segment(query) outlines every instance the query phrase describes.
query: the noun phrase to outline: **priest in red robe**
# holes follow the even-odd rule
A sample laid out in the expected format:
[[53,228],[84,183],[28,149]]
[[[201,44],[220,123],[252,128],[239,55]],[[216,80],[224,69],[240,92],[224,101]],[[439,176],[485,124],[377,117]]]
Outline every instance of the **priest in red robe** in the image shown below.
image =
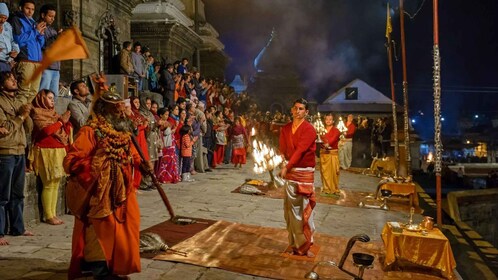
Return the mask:
[[291,109],[293,117],[293,121],[282,128],[280,133],[279,142],[279,149],[286,161],[285,166],[281,169],[280,176],[286,180],[285,190],[286,194],[284,200],[284,214],[287,226],[288,233],[289,245],[292,250],[290,253],[296,255],[313,257],[313,253],[310,250],[313,240],[313,234],[315,230],[313,219],[313,209],[316,204],[314,188],[314,178],[316,141],[316,132],[314,127],[305,119],[309,112],[308,107],[308,102],[302,98],[295,101]]

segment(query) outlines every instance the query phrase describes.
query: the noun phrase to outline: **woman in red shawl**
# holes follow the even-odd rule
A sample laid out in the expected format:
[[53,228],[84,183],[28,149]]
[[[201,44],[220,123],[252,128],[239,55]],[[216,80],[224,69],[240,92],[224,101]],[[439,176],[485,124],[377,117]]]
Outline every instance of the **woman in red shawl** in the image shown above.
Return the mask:
[[[140,101],[139,97],[134,96],[130,98],[131,104],[131,108],[132,114],[128,117],[132,120],[135,130],[136,128],[136,138],[139,145],[144,155],[146,161],[149,161],[150,157],[149,158],[148,147],[146,137],[146,131],[148,128],[148,119],[141,114],[139,110],[140,108]],[[141,174],[137,174],[139,175],[134,177],[135,184],[133,185],[137,188],[139,188],[141,180]]]
[[59,225],[64,222],[56,216],[57,203],[58,197],[58,189],[62,178],[66,175],[64,171],[62,163],[70,144],[71,124],[69,121],[71,111],[67,111],[61,116],[56,113],[54,106],[54,93],[43,88],[37,95],[32,103],[33,107],[31,114],[34,123],[33,136],[32,134],[33,144],[29,158],[36,175],[40,176],[43,186],[41,198],[43,209],[43,216],[44,222],[53,225]]
[[234,165],[234,168],[241,168],[242,164],[246,164],[246,152],[247,154],[246,147],[248,143],[248,139],[246,131],[242,123],[241,117],[237,117],[233,126],[231,135],[232,139],[232,152],[231,161]]

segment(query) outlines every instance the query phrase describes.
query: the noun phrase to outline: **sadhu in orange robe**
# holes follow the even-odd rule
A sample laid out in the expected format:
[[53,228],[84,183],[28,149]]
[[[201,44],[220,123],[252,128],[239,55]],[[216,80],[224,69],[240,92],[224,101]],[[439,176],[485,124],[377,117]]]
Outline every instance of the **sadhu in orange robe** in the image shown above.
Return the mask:
[[[101,132],[106,130],[90,125],[81,129],[71,149],[64,160],[64,167],[67,173],[77,177],[78,181],[87,186],[94,186],[86,217],[79,218],[75,217],[72,242],[72,254],[68,279],[81,277],[81,264],[83,260],[87,262],[105,261],[110,273],[116,275],[126,275],[140,271],[139,234],[140,213],[133,184],[134,172],[138,172],[140,157],[132,143],[128,134],[114,131],[111,127],[110,135],[119,135],[119,138],[103,137]],[[109,143],[119,144],[122,149],[109,149]],[[121,157],[118,161],[117,154]],[[106,122],[101,118],[101,122]]]

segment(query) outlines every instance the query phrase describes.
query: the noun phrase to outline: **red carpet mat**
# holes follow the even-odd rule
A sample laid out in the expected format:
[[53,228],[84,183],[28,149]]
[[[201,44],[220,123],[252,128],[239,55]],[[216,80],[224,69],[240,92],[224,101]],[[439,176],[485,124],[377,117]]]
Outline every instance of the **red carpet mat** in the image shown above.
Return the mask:
[[[160,223],[144,230],[142,232],[147,232],[154,233],[158,234],[169,247],[171,247],[195,235],[203,230],[207,228],[216,222],[215,220],[199,219],[196,218],[197,223],[188,224],[184,225],[176,224],[170,220]],[[143,253],[141,257],[148,258],[152,258],[157,254],[153,253]]]
[[[366,198],[370,193],[350,190],[348,189],[341,189],[340,197],[326,197],[320,195],[320,190],[316,190],[316,199],[318,203],[337,205],[348,207],[357,207],[360,202],[370,205],[379,205],[382,203],[371,198]],[[410,212],[410,206],[407,199],[393,197],[388,200],[388,205],[392,211],[405,212]],[[276,199],[284,199],[284,189],[280,188],[276,189],[268,186],[253,186],[261,191],[261,196],[264,197]],[[415,213],[423,214],[423,210],[419,206],[415,206]],[[232,191],[232,193],[240,193],[241,185]]]
[[[305,274],[311,270],[314,264],[313,262],[294,259],[281,256],[287,247],[287,231],[283,229],[270,228],[219,221],[194,236],[175,245],[172,249],[189,253],[185,256],[168,252],[155,256],[155,260],[173,261],[192,264],[207,267],[213,267],[244,274],[279,279],[303,279]],[[381,264],[384,258],[382,244],[378,242],[361,243],[357,242],[353,247],[345,263],[344,268],[355,274],[359,271],[352,263],[352,253],[359,252],[375,255],[374,269],[365,270],[364,279],[441,279],[434,276],[412,272],[383,272]],[[347,244],[348,238],[330,236],[322,234],[315,234],[315,242],[320,248],[314,262],[332,260],[338,263]],[[353,279],[349,275],[335,267],[320,266],[316,270],[322,278],[338,277],[342,279]]]

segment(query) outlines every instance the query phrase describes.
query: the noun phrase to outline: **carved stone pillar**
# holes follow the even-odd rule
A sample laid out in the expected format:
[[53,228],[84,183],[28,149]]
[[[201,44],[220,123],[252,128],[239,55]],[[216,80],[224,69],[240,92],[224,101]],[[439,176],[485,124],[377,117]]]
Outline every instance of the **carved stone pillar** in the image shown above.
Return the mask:
[[112,57],[118,53],[120,49],[121,44],[118,39],[119,34],[121,33],[119,27],[117,27],[115,23],[114,16],[109,9],[100,17],[100,18],[96,32],[96,35],[99,40],[99,68],[99,72],[103,71],[109,73],[111,69],[112,63]]

